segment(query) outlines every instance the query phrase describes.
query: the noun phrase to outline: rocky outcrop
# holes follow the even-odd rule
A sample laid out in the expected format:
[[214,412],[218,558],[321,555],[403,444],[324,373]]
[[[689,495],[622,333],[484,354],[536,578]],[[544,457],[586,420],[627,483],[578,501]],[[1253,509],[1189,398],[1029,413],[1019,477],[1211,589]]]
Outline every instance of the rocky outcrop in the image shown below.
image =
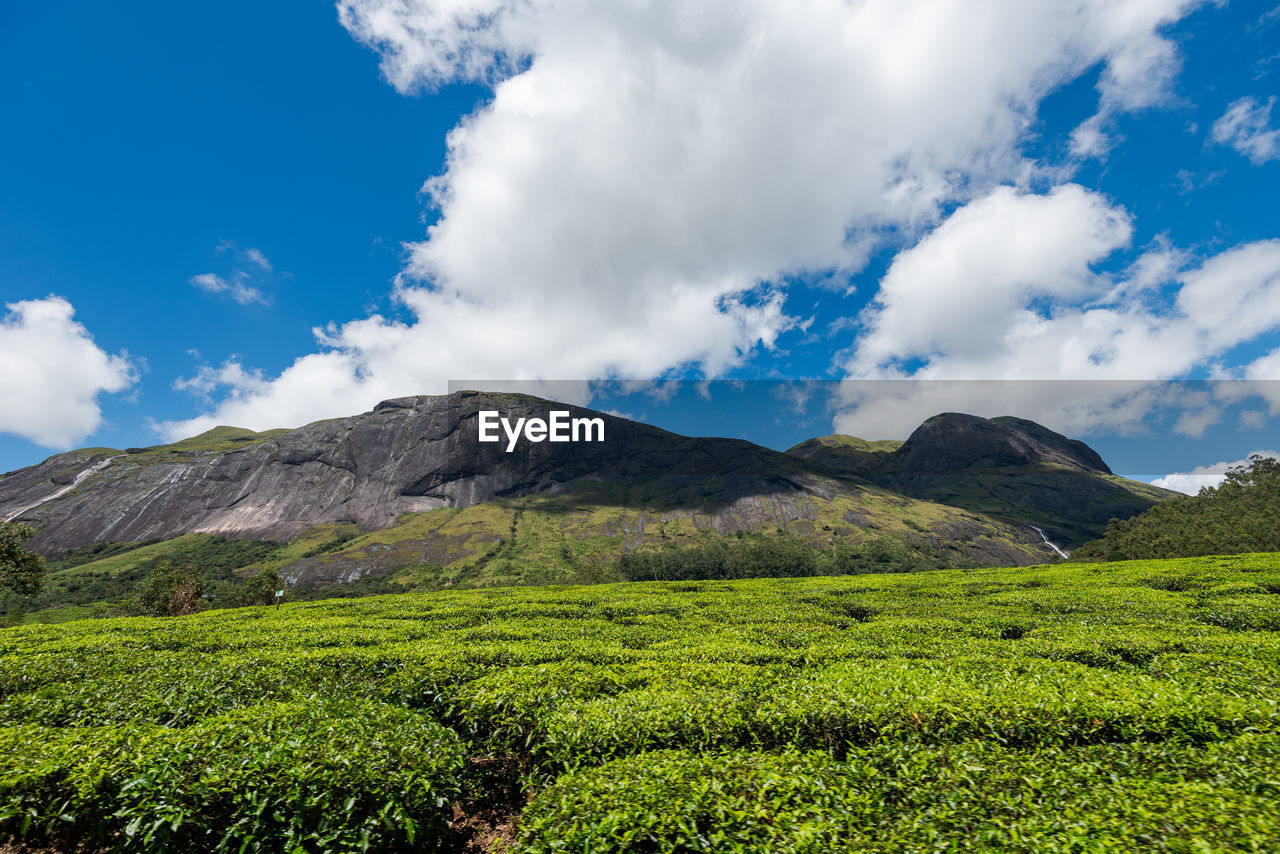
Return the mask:
[[[389,400],[362,415],[319,422],[263,439],[242,441],[230,448],[209,449],[196,440],[126,453],[70,452],[0,478],[0,518],[12,513],[41,529],[31,546],[47,553],[101,541],[134,541],[199,532],[245,538],[287,541],[314,524],[351,521],[367,532],[390,525],[402,514],[448,506],[467,507],[496,497],[547,492],[583,476],[622,480],[662,478],[675,487],[717,477],[730,489],[757,495],[778,491],[802,491],[819,481],[788,457],[741,440],[688,438],[601,413],[521,395],[464,392]],[[604,442],[524,443],[509,453],[504,442],[478,442],[478,412],[491,409],[510,419],[547,416],[552,409],[605,421]],[[64,492],[64,486],[86,471],[82,481]]]
[[1132,517],[1174,493],[1147,485],[1115,477],[1100,456],[1084,442],[1066,437],[1032,421],[1009,416],[990,419],[959,413],[944,413],[928,419],[901,445],[889,451],[889,443],[868,443],[849,437],[836,436],[802,443],[787,453],[835,471],[860,478],[894,493],[978,512],[1013,525],[1036,526],[1072,548],[1101,535],[1111,517]]
[[970,469],[1029,465],[1041,463],[1054,464],[1081,471],[1111,474],[1110,470],[1098,454],[1081,441],[1069,439],[1032,421],[1008,416],[992,419],[957,413],[944,413],[927,419],[892,456],[897,471],[906,474],[942,474]]

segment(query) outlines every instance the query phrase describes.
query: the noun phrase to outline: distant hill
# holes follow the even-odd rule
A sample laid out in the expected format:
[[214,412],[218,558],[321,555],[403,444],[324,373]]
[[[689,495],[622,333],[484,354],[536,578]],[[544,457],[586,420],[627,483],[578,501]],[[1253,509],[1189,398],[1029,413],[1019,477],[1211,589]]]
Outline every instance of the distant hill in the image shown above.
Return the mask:
[[[48,599],[87,605],[165,556],[195,555],[224,574],[274,568],[295,589],[378,583],[457,585],[565,581],[590,577],[628,553],[782,535],[822,551],[874,542],[921,556],[927,565],[1026,565],[1058,559],[1053,544],[1067,550],[1101,535],[1109,519],[1139,513],[1172,493],[1114,476],[1093,450],[1034,423],[1016,418],[985,419],[950,413],[930,418],[905,442],[870,442],[840,435],[811,440],[782,453],[736,439],[685,437],[611,415],[522,395],[460,392],[385,401],[366,414],[260,433],[225,426],[174,444],[119,451],[99,448],[68,452],[0,477],[0,517],[14,516],[40,529],[31,546],[54,558]],[[559,410],[603,421],[604,442],[526,443],[508,453],[505,442],[477,442],[481,410],[496,410],[513,422]],[[231,547],[236,540],[261,543],[261,549]]]
[[969,510],[1015,525],[1040,527],[1051,540],[1069,549],[1100,536],[1111,518],[1128,518],[1178,493],[1115,476],[1099,455],[1083,442],[1069,439],[1034,422],[1010,416],[991,419],[956,413],[944,413],[926,420],[905,442],[869,442],[845,436],[831,436],[802,443],[786,452],[846,474],[857,476],[886,490],[926,501]]

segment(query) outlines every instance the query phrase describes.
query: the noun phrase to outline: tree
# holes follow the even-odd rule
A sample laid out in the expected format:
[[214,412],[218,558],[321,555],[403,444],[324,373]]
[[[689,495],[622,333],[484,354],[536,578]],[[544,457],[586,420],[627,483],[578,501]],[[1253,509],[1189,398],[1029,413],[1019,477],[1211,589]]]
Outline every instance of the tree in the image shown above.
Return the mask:
[[1202,488],[1198,495],[1178,497],[1161,503],[1130,519],[1110,521],[1103,538],[1084,545],[1072,556],[1076,560],[1153,559],[1280,550],[1280,460],[1253,454],[1247,464],[1230,468],[1220,486]]
[[126,608],[130,613],[153,616],[177,616],[195,613],[199,610],[199,598],[203,588],[203,579],[198,568],[190,564],[174,567],[168,559],[159,562],[135,587]]
[[26,550],[23,545],[35,535],[36,531],[28,525],[12,522],[0,522],[0,590],[7,589],[26,597],[34,596],[42,587],[46,571],[44,557]]
[[255,605],[260,605],[264,606],[273,604],[275,600],[275,591],[280,588],[280,578],[275,569],[266,569],[247,579],[239,588],[235,597],[236,604],[248,606]]

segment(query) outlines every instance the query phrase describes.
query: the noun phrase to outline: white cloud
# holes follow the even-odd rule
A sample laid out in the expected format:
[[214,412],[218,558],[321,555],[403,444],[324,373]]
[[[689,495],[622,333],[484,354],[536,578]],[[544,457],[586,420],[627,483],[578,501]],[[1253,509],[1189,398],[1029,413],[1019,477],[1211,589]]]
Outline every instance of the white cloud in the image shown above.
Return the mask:
[[1104,129],[1104,115],[1096,114],[1072,130],[1069,138],[1071,154],[1077,157],[1086,158],[1103,158],[1111,149],[1115,142],[1112,138]]
[[[797,322],[782,307],[787,275],[858,270],[888,234],[917,234],[935,224],[945,206],[1039,174],[1019,152],[1042,96],[1092,67],[1103,67],[1100,99],[1120,109],[1155,103],[1177,55],[1159,29],[1191,8],[1186,0],[997,0],[977,6],[937,0],[814,0],[802,9],[778,0],[662,0],[642,5],[584,0],[340,0],[340,19],[354,37],[380,52],[385,77],[403,93],[465,79],[491,85],[494,96],[448,134],[446,168],[425,187],[441,216],[413,246],[396,295],[413,316],[409,325],[374,317],[337,326],[320,335],[326,351],[303,357],[265,386],[237,386],[214,415],[220,421],[279,423],[279,408],[320,418],[367,405],[388,394],[439,392],[448,378],[645,377],[688,366],[720,375]],[[335,403],[298,387],[301,375],[322,377],[325,389],[342,389]]]
[[[1142,391],[1152,382],[1186,375],[1192,368],[1212,369],[1230,349],[1280,327],[1280,239],[1245,244],[1200,261],[1159,240],[1118,280],[1094,273],[1093,265],[1130,240],[1129,216],[1099,195],[1069,184],[1043,195],[1002,188],[957,210],[944,224],[894,259],[862,321],[867,330],[844,367],[849,379],[1032,380],[1021,384],[974,384],[965,393],[947,382],[906,391],[872,385],[850,387],[839,403],[838,428],[871,438],[909,429],[932,413],[953,409],[985,415],[1023,414],[1062,431],[1136,425],[1144,413]],[[1215,401],[1180,390],[1176,402],[1158,384],[1151,387],[1162,404],[1183,409],[1175,429],[1196,436],[1219,417]],[[1065,395],[1051,380],[1072,380],[1092,383]],[[1275,367],[1259,359],[1254,380]]]
[[1280,158],[1280,130],[1270,128],[1270,114],[1276,100],[1273,96],[1265,104],[1259,103],[1252,97],[1246,97],[1233,102],[1224,114],[1213,125],[1212,138],[1216,143],[1229,146],[1259,165],[1269,160]]
[[209,293],[226,295],[241,305],[246,305],[254,303],[267,304],[268,300],[261,290],[248,284],[243,275],[233,275],[232,280],[227,280],[211,272],[194,276],[190,279],[190,283],[196,287]]
[[273,266],[262,251],[252,247],[244,251],[244,256],[247,261],[261,270],[268,273],[273,271]]
[[194,377],[180,378],[173,383],[173,389],[188,392],[207,399],[219,388],[224,386],[245,390],[260,390],[266,387],[267,383],[261,371],[245,369],[238,357],[233,357],[217,368],[203,364]]
[[974,378],[998,377],[1038,367],[1009,356],[1047,320],[1027,305],[1038,298],[1056,305],[1077,303],[1102,294],[1105,283],[1092,273],[1090,265],[1128,243],[1131,233],[1129,218],[1098,194],[1067,184],[1044,196],[1002,187],[956,211],[950,218],[915,246],[899,254],[882,281],[850,369],[855,375],[872,376],[904,359],[946,360],[950,366],[963,361],[973,367],[962,374]]
[[230,253],[234,260],[234,266],[229,275],[225,277],[214,273],[199,274],[190,278],[188,283],[208,293],[226,296],[241,305],[261,304],[269,306],[271,299],[256,283],[265,282],[274,270],[272,263],[260,249],[255,248],[241,249],[235,242],[224,240],[217,245],[216,250],[219,255]]
[[1255,394],[1267,402],[1269,413],[1273,415],[1280,414],[1280,346],[1261,356],[1245,367],[1244,373]]
[[[1246,375],[1249,379],[1257,381],[1271,388],[1280,388],[1280,346],[1249,364],[1246,369]],[[1280,399],[1277,399],[1277,408],[1280,409]]]
[[1248,465],[1250,457],[1259,456],[1280,459],[1280,454],[1274,451],[1259,450],[1251,452],[1245,459],[1227,462],[1220,462],[1209,465],[1197,467],[1187,472],[1176,473],[1153,479],[1151,483],[1157,486],[1191,495],[1197,494],[1202,487],[1218,487],[1224,480],[1228,469]]
[[1214,355],[1280,326],[1280,238],[1241,245],[1208,259],[1199,269],[1183,275],[1176,305],[1187,322],[1195,326],[1199,345],[1195,351],[1202,356]]
[[136,382],[135,370],[126,354],[110,355],[97,346],[88,330],[74,319],[74,307],[63,297],[51,296],[44,299],[28,300],[7,304],[8,314],[0,323],[0,401],[0,432],[13,433],[50,448],[68,448],[85,438],[100,425],[102,418],[97,398],[100,393],[121,391]]
[[1174,44],[1160,35],[1161,27],[1181,17],[1196,6],[1198,2],[1167,3],[1167,1],[1102,4],[1099,13],[1100,38],[1112,45],[1097,86],[1100,95],[1098,111],[1074,130],[1070,138],[1070,152],[1077,157],[1103,158],[1116,143],[1108,129],[1117,115],[1162,104],[1169,99],[1171,82],[1181,68],[1181,59]]

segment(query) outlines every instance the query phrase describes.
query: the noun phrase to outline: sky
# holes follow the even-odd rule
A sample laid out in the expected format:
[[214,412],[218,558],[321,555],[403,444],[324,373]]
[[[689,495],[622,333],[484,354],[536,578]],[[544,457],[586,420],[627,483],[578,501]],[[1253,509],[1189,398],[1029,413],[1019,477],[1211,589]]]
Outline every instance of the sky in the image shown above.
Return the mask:
[[[1118,470],[1188,490],[1253,452],[1280,448],[1280,4],[1175,0],[702,0],[366,0],[109,5],[74,1],[7,4],[0,25],[0,472],[69,448],[142,446],[182,438],[223,423],[263,430],[365,411],[382,399],[515,381],[685,433],[742,436],[776,448],[837,431],[872,438],[903,438],[927,415],[947,410],[1028,417],[1096,445]],[[728,388],[756,388],[751,405],[727,402]]]

